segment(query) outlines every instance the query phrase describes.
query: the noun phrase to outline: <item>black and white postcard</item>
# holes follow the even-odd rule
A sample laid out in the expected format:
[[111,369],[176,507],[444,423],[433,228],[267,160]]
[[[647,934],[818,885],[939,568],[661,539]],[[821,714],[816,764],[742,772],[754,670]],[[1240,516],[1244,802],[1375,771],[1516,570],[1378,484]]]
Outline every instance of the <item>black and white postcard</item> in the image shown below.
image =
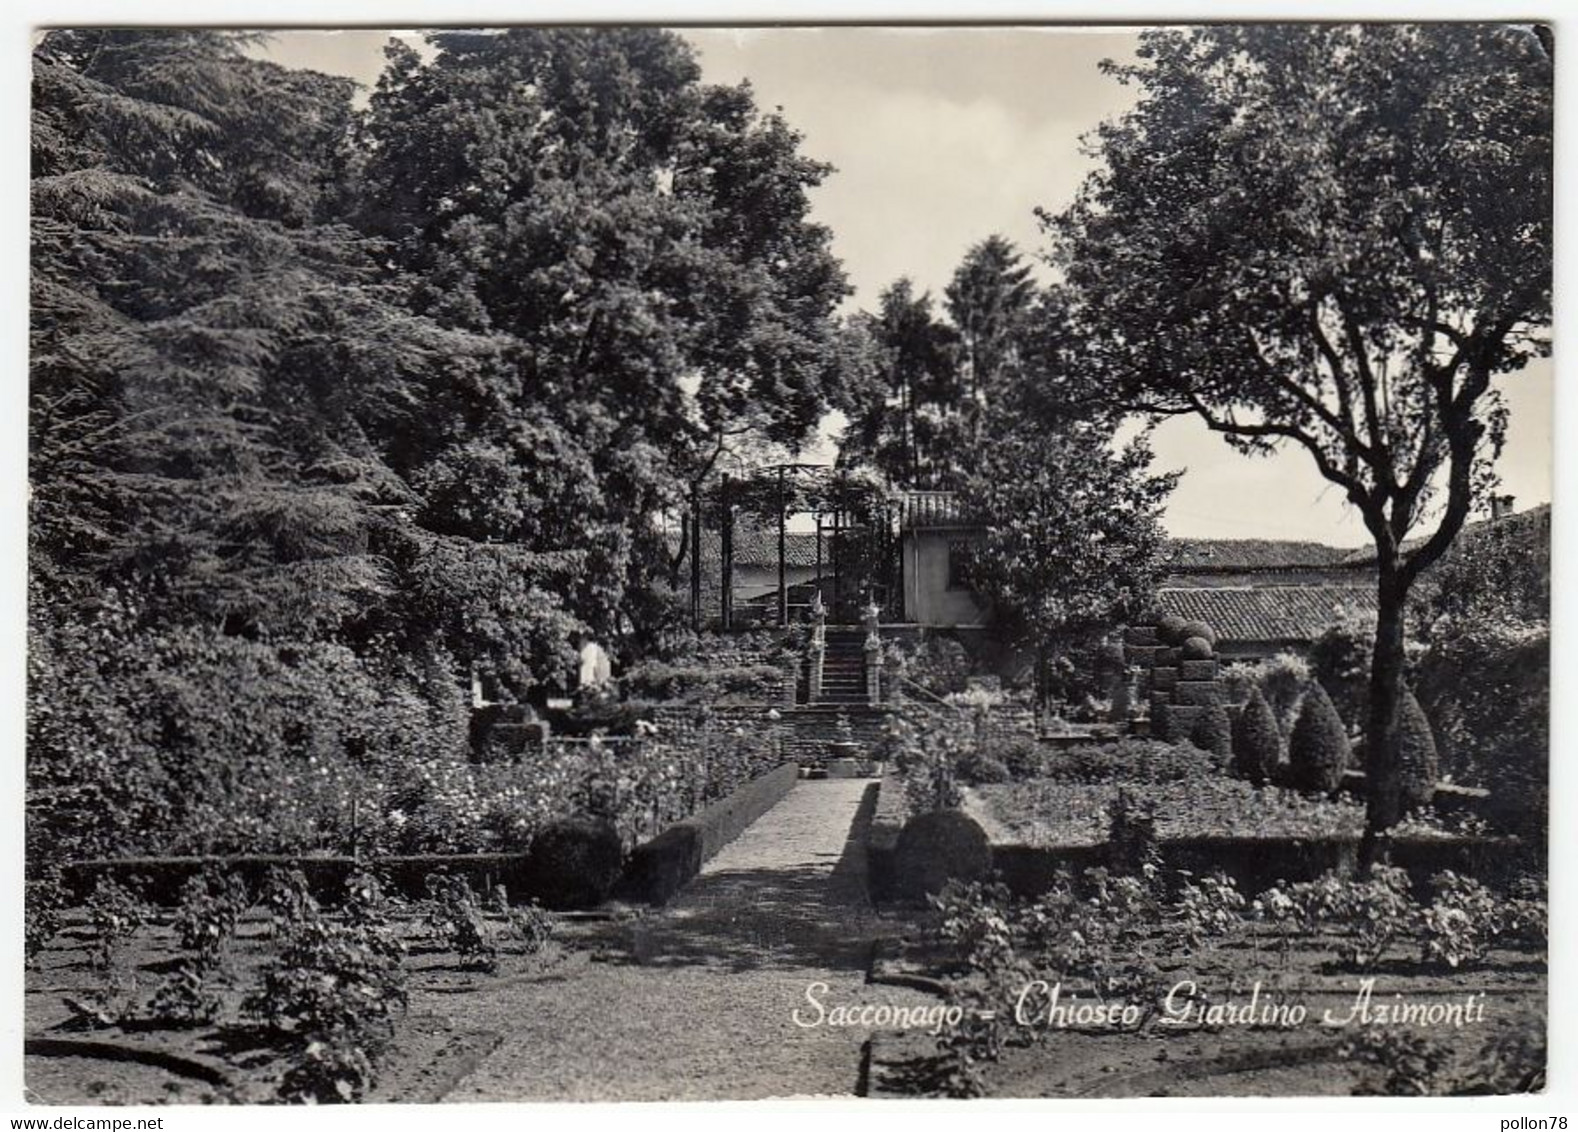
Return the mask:
[[780,1098],[1526,1097],[1547,1089],[1554,36],[1542,23],[1330,21],[1135,25],[590,25],[313,29],[50,26],[32,36],[27,422],[24,1102],[34,1116],[131,1105],[758,1100]]

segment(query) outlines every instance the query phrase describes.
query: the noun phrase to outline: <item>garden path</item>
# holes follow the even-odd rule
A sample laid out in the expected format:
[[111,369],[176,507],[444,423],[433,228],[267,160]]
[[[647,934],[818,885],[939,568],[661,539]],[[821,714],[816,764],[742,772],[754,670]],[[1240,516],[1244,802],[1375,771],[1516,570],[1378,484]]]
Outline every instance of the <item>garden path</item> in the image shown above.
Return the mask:
[[848,1095],[856,1092],[865,1029],[797,1026],[792,1013],[800,1007],[802,1021],[817,1017],[806,996],[809,983],[826,982],[825,1007],[878,1003],[919,1006],[931,1000],[913,990],[864,984],[873,938],[891,932],[866,899],[863,844],[877,789],[868,780],[802,780],[787,796],[705,866],[701,874],[665,909],[610,930],[601,951],[580,952],[539,978],[476,995],[466,1008],[466,1022],[506,1034],[502,1044],[446,1096],[451,1101],[742,1099],[804,1095]]

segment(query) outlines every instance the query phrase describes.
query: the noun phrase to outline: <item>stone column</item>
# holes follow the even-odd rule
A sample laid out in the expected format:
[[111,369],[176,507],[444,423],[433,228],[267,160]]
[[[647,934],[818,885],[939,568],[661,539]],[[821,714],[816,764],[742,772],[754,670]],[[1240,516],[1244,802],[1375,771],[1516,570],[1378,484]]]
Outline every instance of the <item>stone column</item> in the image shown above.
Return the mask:
[[826,610],[819,591],[813,595],[811,610],[812,627],[809,654],[808,699],[809,703],[817,703],[822,701],[826,643]]
[[865,672],[867,686],[868,702],[873,705],[880,705],[882,701],[881,681],[883,665],[882,647],[879,626],[880,608],[874,601],[863,610],[863,619],[866,630],[866,636],[864,644]]

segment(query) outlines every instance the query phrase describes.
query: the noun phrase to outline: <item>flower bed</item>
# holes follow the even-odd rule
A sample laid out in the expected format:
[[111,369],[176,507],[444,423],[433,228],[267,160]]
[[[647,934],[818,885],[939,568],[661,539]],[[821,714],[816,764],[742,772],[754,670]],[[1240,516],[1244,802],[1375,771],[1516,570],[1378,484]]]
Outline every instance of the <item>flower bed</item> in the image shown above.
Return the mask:
[[477,765],[460,756],[433,756],[383,764],[317,756],[277,763],[231,785],[227,791],[194,800],[189,820],[179,830],[151,829],[143,839],[118,846],[119,855],[340,854],[356,850],[376,854],[513,852],[525,849],[546,823],[568,816],[594,816],[612,821],[627,848],[780,763],[779,735],[771,728],[727,727],[712,721],[682,732],[617,743],[551,743],[518,763]]
[[[1245,781],[1219,776],[1129,785],[1155,806],[1158,836],[1167,840],[1210,836],[1308,838],[1359,836],[1364,828],[1364,806],[1351,801],[1310,798],[1293,791],[1273,788],[1256,789]],[[1023,782],[979,786],[976,791],[989,812],[1018,842],[1038,846],[1084,846],[1100,844],[1107,839],[1110,807],[1124,785],[1117,782],[1083,783],[1035,779]]]

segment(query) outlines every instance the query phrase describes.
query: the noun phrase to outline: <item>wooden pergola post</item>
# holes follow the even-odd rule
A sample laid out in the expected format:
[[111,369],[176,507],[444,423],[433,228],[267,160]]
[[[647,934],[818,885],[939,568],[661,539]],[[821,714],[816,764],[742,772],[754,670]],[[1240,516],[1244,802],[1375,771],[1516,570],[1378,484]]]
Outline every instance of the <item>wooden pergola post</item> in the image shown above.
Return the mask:
[[787,525],[786,466],[780,465],[778,469],[777,492],[778,532],[778,624],[782,627],[788,624],[788,615],[786,560],[786,547]]
[[690,549],[691,561],[690,582],[693,629],[700,630],[704,621],[701,606],[701,533],[702,511],[700,491],[699,485],[693,493]]
[[724,630],[732,628],[733,599],[732,590],[734,559],[731,478],[727,472],[722,475],[720,492],[721,512],[720,552],[721,562],[721,618]]

